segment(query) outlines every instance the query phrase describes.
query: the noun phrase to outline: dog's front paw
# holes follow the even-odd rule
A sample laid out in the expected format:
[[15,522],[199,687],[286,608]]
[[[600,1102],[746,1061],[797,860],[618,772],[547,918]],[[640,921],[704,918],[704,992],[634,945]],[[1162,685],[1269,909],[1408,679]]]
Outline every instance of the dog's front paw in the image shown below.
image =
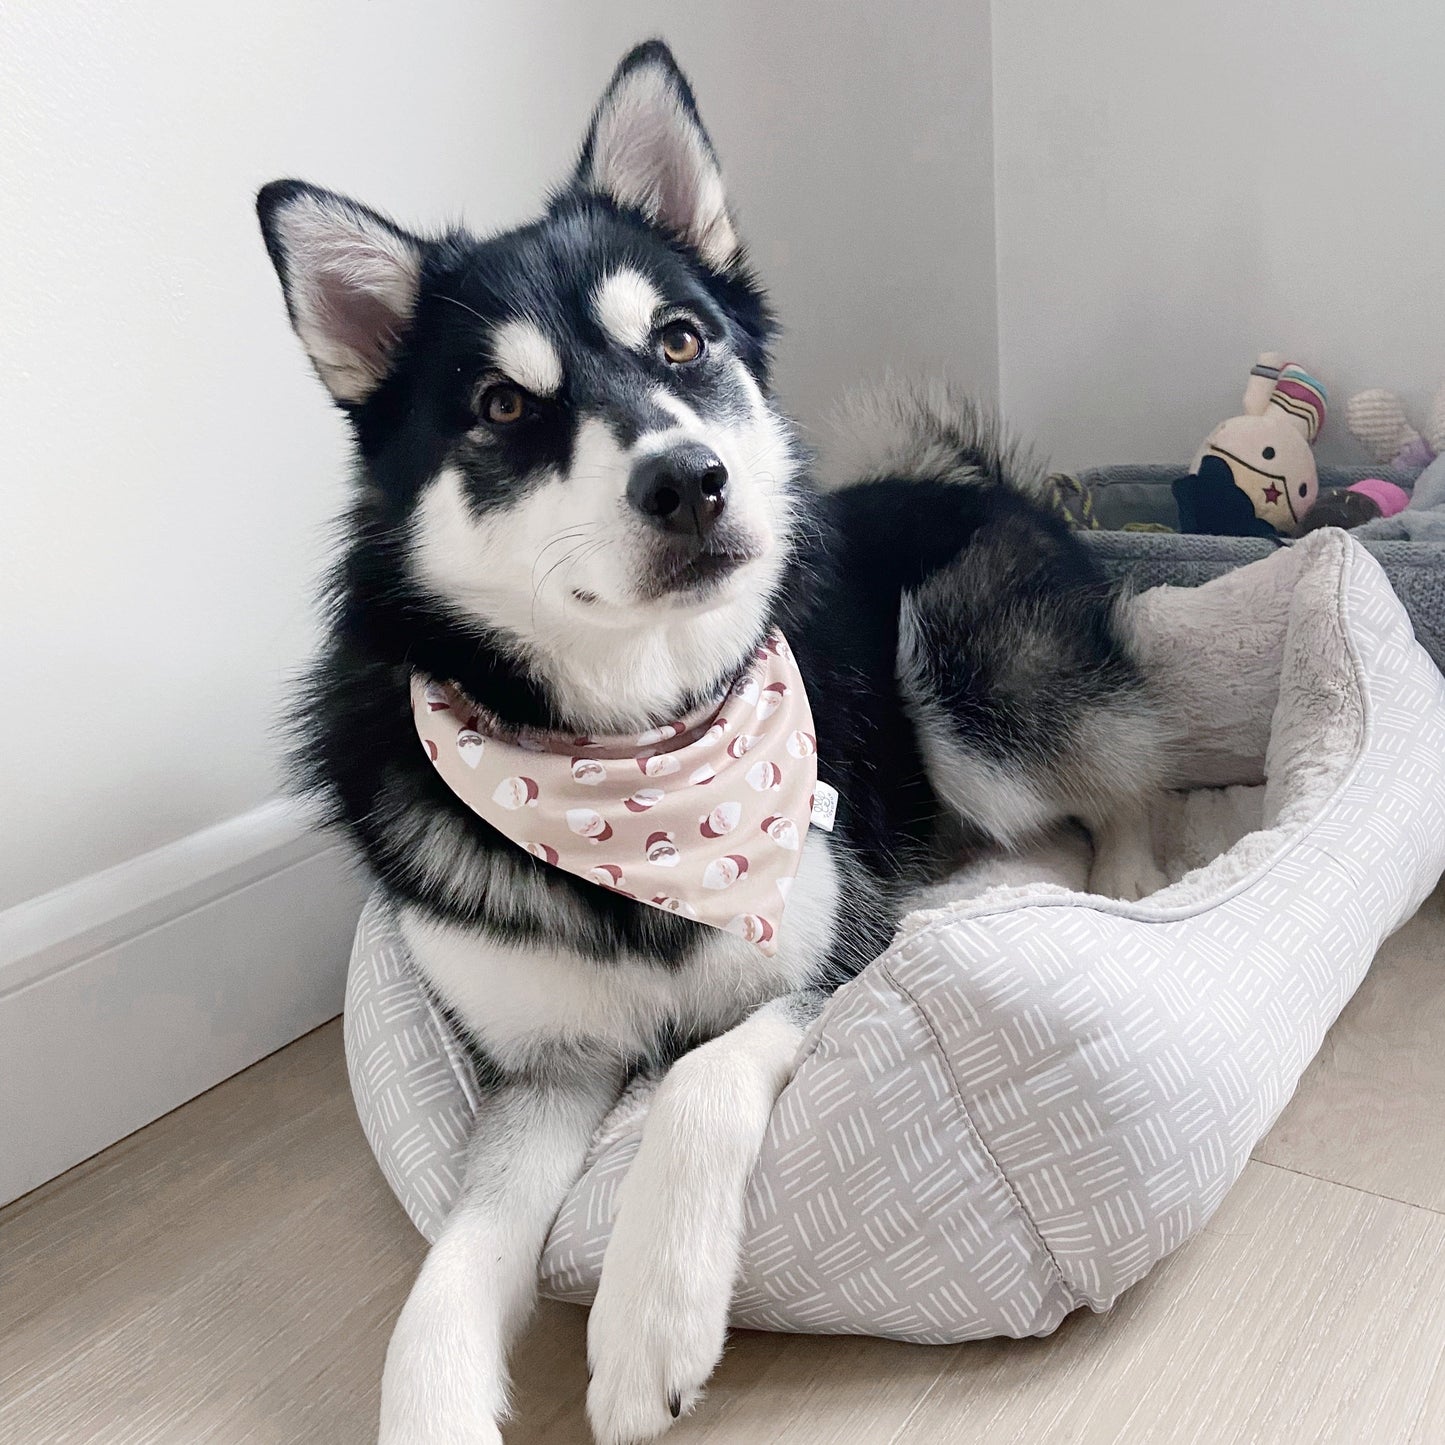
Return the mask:
[[662,1434],[680,1414],[692,1408],[722,1354],[733,1290],[740,1268],[746,1186],[759,1156],[772,1107],[791,1070],[802,1029],[782,1000],[758,1010],[738,1027],[690,1052],[674,1065],[657,1091],[637,1154],[618,1191],[616,1215],[589,1324],[589,1360],[592,1371],[587,1410],[598,1445],[636,1445]]
[[489,1420],[480,1420],[465,1424],[453,1421],[445,1422],[432,1418],[421,1418],[409,1423],[383,1417],[377,1445],[502,1445],[502,1437],[495,1423]]
[[426,1269],[403,1310],[388,1346],[382,1382],[379,1445],[502,1445],[497,1419],[504,1411],[506,1388],[495,1353],[481,1345],[468,1321],[438,1308],[429,1286]]
[[692,1410],[723,1352],[739,1243],[730,1210],[718,1217],[705,1193],[695,1209],[681,1193],[704,1182],[680,1180],[674,1172],[658,1166],[669,1146],[665,1119],[653,1118],[660,1127],[645,1141],[620,1191],[618,1212],[589,1321],[588,1352],[591,1379],[587,1410],[597,1445],[635,1445],[664,1433],[681,1414]]
[[664,1433],[681,1414],[692,1410],[723,1352],[731,1287],[709,1291],[674,1261],[641,1259],[631,1254],[616,1257],[611,1247],[589,1322],[588,1352],[591,1377],[586,1406],[597,1445],[636,1445]]
[[423,1382],[408,1382],[423,1386],[415,1389],[403,1387],[392,1377],[384,1389],[378,1445],[502,1445],[502,1437],[496,1421],[477,1398],[443,1390],[429,1396]]

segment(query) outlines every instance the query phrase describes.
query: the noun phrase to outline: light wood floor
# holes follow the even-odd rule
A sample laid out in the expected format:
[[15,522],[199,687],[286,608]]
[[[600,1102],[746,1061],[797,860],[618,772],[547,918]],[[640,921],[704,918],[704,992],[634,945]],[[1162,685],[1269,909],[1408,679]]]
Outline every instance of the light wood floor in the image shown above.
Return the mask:
[[[1264,1445],[1440,1445],[1445,1432],[1445,888],[1387,947],[1286,1111],[1212,1224],[1104,1317],[1073,1316],[1052,1339],[929,1349],[875,1341],[737,1334],[702,1408],[669,1437],[679,1445],[1079,1442],[1260,1442]],[[369,1442],[385,1340],[423,1248],[374,1168],[351,1109],[337,1025],[332,1023],[0,1212],[0,1441],[5,1445],[277,1445]],[[584,1443],[584,1311],[544,1304],[516,1359],[518,1417],[508,1445]]]

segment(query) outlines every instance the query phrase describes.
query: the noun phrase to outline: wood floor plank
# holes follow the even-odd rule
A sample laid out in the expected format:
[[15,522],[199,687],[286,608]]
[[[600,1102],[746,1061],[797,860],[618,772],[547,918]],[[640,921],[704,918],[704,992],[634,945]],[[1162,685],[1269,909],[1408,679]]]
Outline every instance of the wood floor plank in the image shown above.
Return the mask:
[[1257,1159],[1399,1200],[1445,1212],[1445,885],[1443,881],[1419,912],[1383,946],[1363,984],[1334,1025],[1290,1104],[1254,1153]]
[[873,1445],[891,1439],[913,1414],[948,1367],[954,1350],[855,1337],[777,1336],[749,1333],[735,1338],[697,1413],[675,1433],[679,1445],[740,1445],[744,1442],[803,1442],[807,1445]]
[[964,1346],[897,1439],[900,1445],[939,1441],[996,1445],[1094,1445],[1098,1442],[1302,1445],[1358,1445],[1409,1440],[1445,1351],[1445,1221],[1434,1213],[1254,1163],[1206,1230],[1128,1295],[1108,1316],[1075,1315],[1049,1340]]
[[338,1028],[333,1024],[255,1067],[0,1214],[0,1320],[0,1440],[86,1445],[196,1445],[200,1442],[364,1441],[373,1434],[380,1363],[389,1328],[422,1255],[422,1243],[378,1176],[350,1106]]
[[1438,1366],[1422,1401],[1419,1415],[1408,1441],[1408,1445],[1436,1445],[1445,1440],[1445,1359]]
[[[949,1351],[860,1338],[793,1336],[744,1331],[734,1333],[700,1411],[674,1428],[666,1438],[677,1445],[766,1445],[776,1441],[861,1445],[889,1437],[947,1366]],[[507,1435],[507,1445],[590,1445],[585,1414],[586,1311],[577,1306],[545,1305],[515,1359],[516,1417]]]

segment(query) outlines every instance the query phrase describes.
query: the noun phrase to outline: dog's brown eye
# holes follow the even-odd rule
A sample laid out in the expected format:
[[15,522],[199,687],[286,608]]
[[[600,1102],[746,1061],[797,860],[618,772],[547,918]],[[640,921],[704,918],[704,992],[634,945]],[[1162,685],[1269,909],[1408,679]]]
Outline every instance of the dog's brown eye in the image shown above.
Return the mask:
[[703,341],[699,333],[691,324],[676,321],[664,328],[660,337],[663,356],[670,364],[681,365],[697,360],[703,352]]
[[516,387],[504,384],[489,387],[481,399],[481,416],[491,424],[505,426],[521,420],[526,413],[526,400],[524,394]]

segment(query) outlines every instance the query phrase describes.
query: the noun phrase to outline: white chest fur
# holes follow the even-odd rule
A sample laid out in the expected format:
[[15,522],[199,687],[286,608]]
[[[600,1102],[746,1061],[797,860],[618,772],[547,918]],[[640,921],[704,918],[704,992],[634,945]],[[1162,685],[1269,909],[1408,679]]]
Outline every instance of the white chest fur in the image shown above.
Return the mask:
[[827,840],[811,831],[783,920],[778,952],[770,959],[748,941],[711,929],[705,945],[685,968],[671,969],[638,959],[595,961],[565,948],[507,944],[475,931],[437,922],[414,910],[402,911],[401,928],[416,963],[455,1015],[502,1067],[518,1071],[558,1046],[599,1049],[625,1058],[647,1050],[663,1030],[676,1025],[686,1032],[722,1033],[761,1003],[804,986],[817,975],[832,943],[839,904],[838,874]]

